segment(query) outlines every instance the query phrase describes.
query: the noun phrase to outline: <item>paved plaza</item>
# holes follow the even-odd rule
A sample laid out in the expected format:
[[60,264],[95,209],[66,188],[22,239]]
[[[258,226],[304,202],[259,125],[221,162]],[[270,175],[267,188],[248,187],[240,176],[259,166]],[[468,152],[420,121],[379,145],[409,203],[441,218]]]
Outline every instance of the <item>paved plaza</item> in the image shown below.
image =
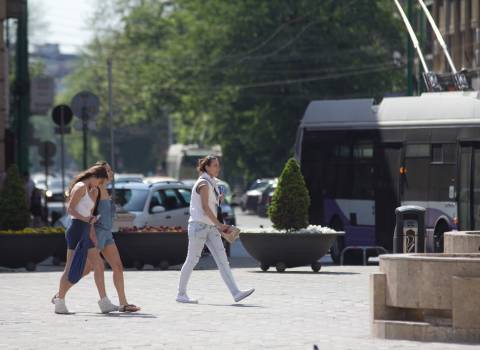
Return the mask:
[[[200,299],[199,305],[177,304],[174,299],[179,275],[178,269],[165,270],[126,271],[127,292],[131,302],[140,304],[143,309],[141,313],[103,315],[99,313],[93,277],[89,276],[73,288],[67,299],[68,306],[77,313],[73,315],[54,315],[50,299],[56,289],[60,275],[58,268],[41,266],[40,271],[31,273],[4,271],[0,273],[0,349],[237,349],[312,349],[315,343],[319,349],[432,349],[473,349],[479,346],[444,344],[429,344],[406,341],[388,341],[371,338],[369,332],[369,274],[377,270],[378,266],[324,266],[319,274],[305,268],[291,269],[282,274],[272,271],[263,274],[250,259],[233,258],[232,265],[236,266],[234,273],[241,288],[255,287],[257,292],[240,304],[234,304],[216,269],[211,269],[212,263],[208,257],[203,259],[200,269],[194,272],[190,286],[190,295]],[[109,294],[116,301],[111,272],[107,271],[106,275]]]

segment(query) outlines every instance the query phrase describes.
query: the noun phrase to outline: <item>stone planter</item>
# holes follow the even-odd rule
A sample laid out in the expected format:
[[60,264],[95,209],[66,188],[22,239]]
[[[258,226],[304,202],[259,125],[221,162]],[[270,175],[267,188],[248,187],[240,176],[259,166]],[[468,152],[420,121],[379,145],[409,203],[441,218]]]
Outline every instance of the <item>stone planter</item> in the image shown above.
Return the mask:
[[444,232],[444,252],[449,254],[456,253],[480,253],[480,231],[454,231],[450,232]]
[[58,240],[57,240],[55,249],[52,256],[53,256],[53,264],[57,266],[61,264],[61,263],[65,263],[66,259],[67,244],[66,243],[65,235],[61,235]]
[[313,271],[318,272],[321,266],[318,260],[328,252],[338,235],[345,234],[342,232],[334,233],[242,233],[240,237],[242,244],[251,256],[260,262],[260,266],[263,271],[267,271],[270,266],[275,266],[278,272],[283,272],[287,268],[297,267],[310,265]]
[[24,267],[29,271],[33,271],[36,269],[36,265],[54,254],[56,248],[61,240],[65,240],[63,233],[54,233],[42,234],[38,233],[30,234],[25,234],[0,234],[0,266],[11,268],[19,268]]
[[455,342],[480,343],[480,303],[477,292],[480,288],[480,254],[398,254],[380,256],[380,273],[376,273],[371,276],[371,318],[373,335],[381,338],[394,339],[402,339],[432,342]]
[[125,267],[134,267],[141,270],[145,264],[149,264],[166,271],[170,266],[182,264],[185,260],[187,254],[188,244],[188,237],[186,232],[182,233],[150,232],[146,233],[132,232],[119,232],[113,234],[117,246],[123,263]]

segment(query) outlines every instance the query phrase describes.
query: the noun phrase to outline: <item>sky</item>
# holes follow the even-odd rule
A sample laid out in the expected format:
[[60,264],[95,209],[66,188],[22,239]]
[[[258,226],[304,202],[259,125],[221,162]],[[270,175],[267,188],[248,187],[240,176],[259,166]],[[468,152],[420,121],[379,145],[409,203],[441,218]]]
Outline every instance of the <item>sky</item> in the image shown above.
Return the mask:
[[95,8],[96,0],[29,0],[30,9],[29,14],[33,21],[42,24],[37,27],[42,29],[32,33],[30,44],[53,43],[57,43],[61,45],[61,51],[64,53],[73,53],[78,52],[82,45],[87,44],[93,33],[88,28],[87,21],[91,16]]

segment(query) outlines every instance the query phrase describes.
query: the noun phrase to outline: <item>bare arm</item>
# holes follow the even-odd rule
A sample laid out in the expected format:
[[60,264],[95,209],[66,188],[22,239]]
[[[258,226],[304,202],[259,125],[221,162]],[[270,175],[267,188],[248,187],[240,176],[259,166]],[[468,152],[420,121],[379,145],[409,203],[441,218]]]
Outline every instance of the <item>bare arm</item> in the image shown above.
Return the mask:
[[86,193],[87,189],[85,185],[75,187],[70,195],[71,198],[67,204],[67,213],[73,217],[74,218],[89,223],[91,219],[91,215],[90,217],[86,217],[82,215],[75,209],[78,203],[82,197]]
[[211,210],[208,204],[209,195],[208,190],[208,186],[206,185],[202,185],[198,190],[201,198],[202,206],[203,209],[208,218],[210,218],[215,225],[215,226],[221,230],[225,229],[229,225],[225,225],[219,222],[216,216]]

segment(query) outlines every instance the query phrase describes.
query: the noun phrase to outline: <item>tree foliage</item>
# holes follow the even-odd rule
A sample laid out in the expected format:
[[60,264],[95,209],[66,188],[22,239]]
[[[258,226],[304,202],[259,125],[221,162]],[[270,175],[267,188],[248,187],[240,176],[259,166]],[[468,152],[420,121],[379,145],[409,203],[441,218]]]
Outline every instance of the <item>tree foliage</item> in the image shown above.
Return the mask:
[[273,195],[271,204],[268,210],[270,218],[273,224],[274,228],[281,230],[297,230],[307,227],[309,223],[308,218],[308,214],[310,203],[309,193],[302,174],[299,165],[295,159],[291,157],[286,164],[279,178],[277,186]]
[[[154,146],[160,156],[166,147],[168,116],[172,119],[177,141],[222,145],[227,175],[242,174],[247,178],[276,175],[292,152],[297,126],[309,102],[315,99],[382,96],[386,92],[401,91],[402,66],[393,62],[393,51],[402,51],[402,30],[392,4],[381,0],[324,0],[320,1],[304,0],[263,1],[187,0],[157,1],[110,0],[107,7],[119,18],[114,29],[100,30],[83,56],[82,64],[71,78],[70,94],[88,88],[99,95],[106,106],[106,58],[113,57],[114,66],[115,114],[119,127],[155,122],[158,133]],[[102,15],[91,25],[102,27]],[[105,112],[99,125],[105,125]]]
[[25,186],[16,166],[12,165],[8,170],[0,192],[0,229],[23,229],[29,224],[30,214],[28,209]]

